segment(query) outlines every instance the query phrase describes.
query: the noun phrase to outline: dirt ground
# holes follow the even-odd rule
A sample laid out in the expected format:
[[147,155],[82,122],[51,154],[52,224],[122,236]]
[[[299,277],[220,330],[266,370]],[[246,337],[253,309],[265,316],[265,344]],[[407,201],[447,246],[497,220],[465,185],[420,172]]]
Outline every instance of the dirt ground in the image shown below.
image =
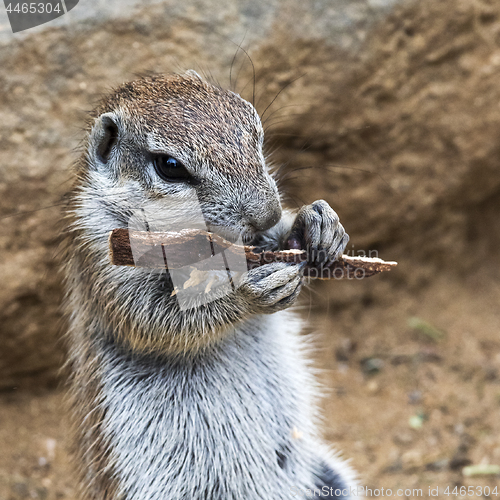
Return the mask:
[[[465,478],[461,470],[468,464],[500,464],[500,340],[498,335],[500,290],[498,283],[488,282],[486,269],[464,279],[443,274],[416,293],[397,287],[382,277],[371,278],[372,282],[339,282],[325,290],[306,292],[303,302],[303,312],[317,327],[315,334],[321,378],[330,391],[324,401],[325,421],[325,436],[360,472],[360,483],[368,488],[392,488],[394,498],[399,488],[416,490],[400,498],[429,498],[428,489],[438,487],[442,499],[446,487],[467,486],[495,487],[500,482],[496,476]],[[2,394],[0,402],[0,500],[34,499],[76,499],[68,455],[68,427],[63,410],[64,390],[54,392]],[[420,330],[408,326],[408,320],[413,317],[423,318],[444,335],[437,341]],[[329,313],[319,313],[310,305],[317,293],[328,293],[331,305]]]
[[[500,485],[500,475],[464,476],[466,465],[500,465],[500,223],[500,170],[498,140],[500,129],[500,6],[494,1],[424,1],[399,9],[367,41],[368,48],[360,58],[346,61],[330,47],[299,45],[287,54],[278,53],[280,31],[267,47],[264,43],[252,55],[261,75],[263,92],[275,93],[296,74],[289,68],[311,64],[310,74],[281,95],[280,107],[299,100],[305,88],[323,107],[324,116],[335,116],[320,130],[307,116],[274,129],[277,163],[288,162],[285,172],[323,161],[338,168],[328,177],[316,175],[312,169],[289,177],[283,188],[302,203],[324,196],[338,211],[357,248],[377,248],[380,257],[400,262],[396,271],[369,279],[316,284],[303,293],[301,312],[310,321],[317,348],[317,363],[326,391],[323,403],[325,438],[349,460],[360,475],[360,484],[372,489],[390,488],[394,498],[433,498],[428,489],[438,488],[439,498],[497,498],[500,493],[487,495],[478,488],[462,496],[460,486],[493,487]],[[77,500],[68,451],[70,436],[64,409],[64,387],[55,390],[39,389],[0,392],[0,500],[41,499]],[[75,33],[74,74],[60,76],[56,90],[76,106],[87,106],[81,91],[88,84],[94,94],[104,90],[111,73],[116,81],[123,77],[118,60],[128,61],[128,72],[159,60],[164,50],[148,43],[148,36],[161,41],[152,27],[130,57],[119,51],[136,43],[137,32],[124,22],[105,32]],[[31,67],[30,42],[26,42],[16,67]],[[46,165],[56,151],[67,149],[55,140],[42,151]],[[19,141],[31,142],[23,129],[18,142],[5,140],[12,158],[16,158]],[[55,110],[63,129],[77,119]],[[60,62],[47,61],[42,66],[49,74]],[[28,297],[43,312],[47,310],[45,302]],[[52,98],[42,84],[48,110]],[[59,34],[54,33],[52,43],[59,48]],[[22,118],[29,123],[33,105]],[[55,335],[46,348],[59,345]],[[276,88],[264,84],[274,76]],[[283,65],[265,66],[270,61],[280,61]],[[22,78],[17,76],[16,87],[22,89]],[[13,171],[19,169],[18,159],[12,162]]]

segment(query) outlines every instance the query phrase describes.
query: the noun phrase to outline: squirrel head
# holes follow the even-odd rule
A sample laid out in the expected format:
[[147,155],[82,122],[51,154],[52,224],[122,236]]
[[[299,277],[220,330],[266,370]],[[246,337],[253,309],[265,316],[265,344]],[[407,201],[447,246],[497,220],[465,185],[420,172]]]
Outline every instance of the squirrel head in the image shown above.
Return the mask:
[[[235,93],[220,88],[205,81],[192,70],[183,75],[151,76],[122,85],[105,98],[95,110],[84,161],[79,168],[88,199],[101,197],[98,216],[105,221],[105,231],[128,224],[140,210],[146,220],[148,230],[175,230],[187,226],[196,227],[201,216],[206,229],[230,237],[243,236],[246,240],[274,225],[281,219],[281,205],[276,183],[268,172],[263,152],[264,133],[260,119],[254,107]],[[98,208],[91,203],[89,208]]]

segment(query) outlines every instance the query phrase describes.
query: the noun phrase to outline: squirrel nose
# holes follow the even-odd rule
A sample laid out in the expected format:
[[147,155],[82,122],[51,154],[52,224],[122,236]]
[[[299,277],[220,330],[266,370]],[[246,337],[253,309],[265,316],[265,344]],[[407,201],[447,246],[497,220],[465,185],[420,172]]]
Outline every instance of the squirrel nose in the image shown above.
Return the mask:
[[272,206],[259,212],[254,214],[250,217],[248,221],[253,228],[257,231],[264,231],[272,227],[280,221],[282,213],[281,207],[279,202]]

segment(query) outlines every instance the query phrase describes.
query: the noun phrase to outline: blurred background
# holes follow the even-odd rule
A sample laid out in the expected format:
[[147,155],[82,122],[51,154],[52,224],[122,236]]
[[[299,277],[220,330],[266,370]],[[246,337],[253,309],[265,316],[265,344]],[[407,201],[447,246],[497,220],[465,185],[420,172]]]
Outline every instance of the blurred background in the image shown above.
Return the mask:
[[[87,113],[103,92],[144,72],[181,72],[190,68],[236,91],[251,101],[264,116],[268,148],[290,208],[324,198],[337,211],[351,238],[347,252],[377,250],[379,257],[400,262],[396,270],[366,280],[319,282],[303,293],[301,312],[309,320],[317,345],[317,364],[327,391],[323,404],[325,438],[351,460],[366,488],[422,489],[402,497],[432,498],[427,489],[438,487],[441,497],[447,487],[498,485],[500,461],[500,2],[492,0],[274,0],[81,1],[70,13],[45,25],[12,35],[4,7],[0,12],[0,500],[76,498],[68,456],[68,427],[64,412],[64,322],[59,311],[62,296],[59,245],[64,224],[61,208],[64,193],[72,187],[71,165],[78,156]],[[480,474],[468,476],[472,464]]]

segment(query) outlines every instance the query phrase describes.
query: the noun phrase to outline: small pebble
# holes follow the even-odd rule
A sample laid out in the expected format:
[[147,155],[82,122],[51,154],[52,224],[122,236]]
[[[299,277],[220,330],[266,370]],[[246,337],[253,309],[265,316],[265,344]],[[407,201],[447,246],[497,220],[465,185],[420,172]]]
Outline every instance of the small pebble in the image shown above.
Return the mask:
[[444,470],[448,467],[449,463],[449,459],[442,459],[426,464],[426,470],[431,471],[439,471]]
[[408,451],[402,455],[402,461],[404,466],[407,467],[418,467],[422,465],[422,454],[419,450],[413,449]]
[[401,445],[407,445],[412,443],[414,438],[413,434],[409,431],[405,431],[407,432],[400,432],[396,434],[393,438],[393,440],[396,444]]
[[25,499],[29,497],[29,490],[28,486],[26,482],[15,482],[12,487],[12,491],[17,497],[21,499]]
[[412,390],[408,395],[408,403],[413,405],[416,404],[420,403],[421,399],[422,399],[422,395],[421,391],[417,390]]
[[379,358],[368,358],[361,361],[361,366],[364,373],[368,375],[374,375],[378,373],[383,369],[384,365],[384,361]]

